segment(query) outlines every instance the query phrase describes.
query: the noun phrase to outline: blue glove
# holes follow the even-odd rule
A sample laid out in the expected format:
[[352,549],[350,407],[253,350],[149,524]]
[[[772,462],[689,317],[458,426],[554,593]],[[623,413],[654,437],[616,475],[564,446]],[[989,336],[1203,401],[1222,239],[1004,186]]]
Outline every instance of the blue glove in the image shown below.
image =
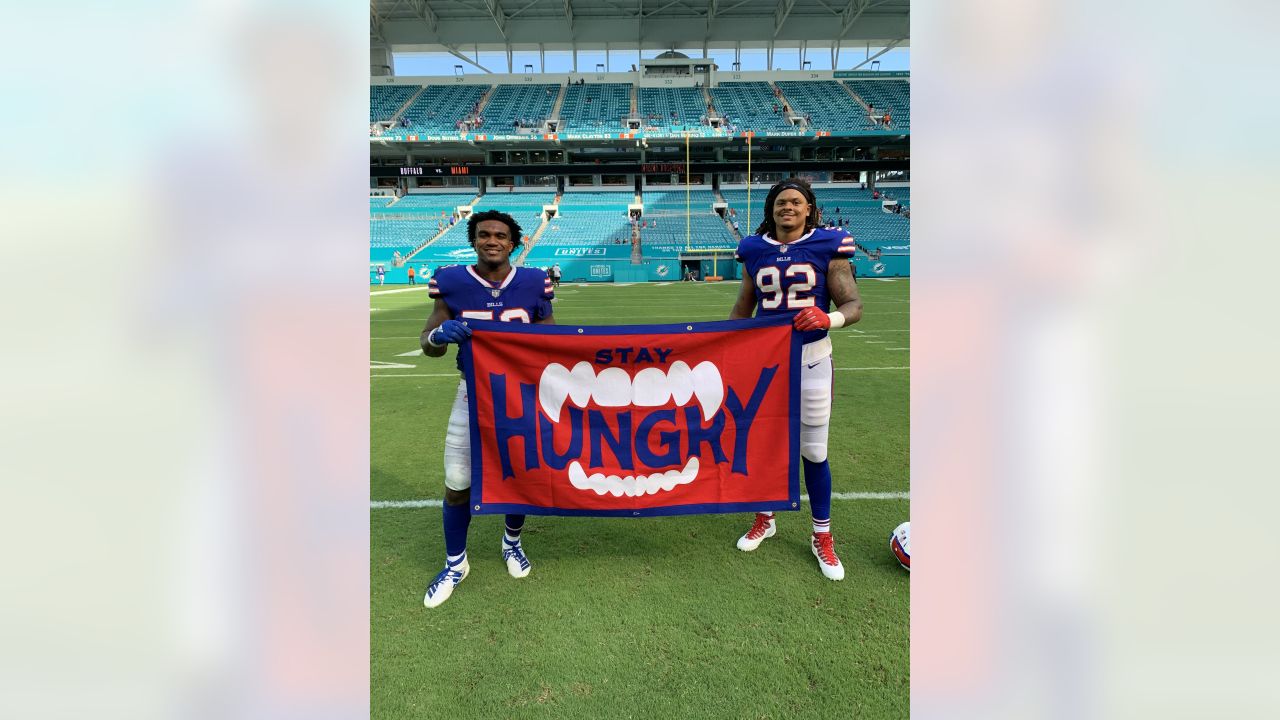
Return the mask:
[[442,325],[437,328],[428,336],[428,340],[435,344],[460,343],[465,341],[471,336],[472,332],[468,326],[459,320],[451,319],[445,321]]

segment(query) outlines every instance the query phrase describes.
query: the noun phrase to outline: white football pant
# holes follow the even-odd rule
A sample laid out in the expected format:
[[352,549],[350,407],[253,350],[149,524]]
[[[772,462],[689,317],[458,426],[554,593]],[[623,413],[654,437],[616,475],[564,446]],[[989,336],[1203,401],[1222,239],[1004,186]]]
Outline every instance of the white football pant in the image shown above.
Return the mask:
[[469,490],[471,483],[471,462],[469,420],[469,404],[465,381],[459,383],[457,392],[449,418],[444,451],[445,486],[449,489],[460,492]]
[[832,358],[828,356],[820,360],[802,365],[800,389],[801,397],[801,415],[800,446],[802,458],[813,462],[821,462],[826,460],[833,387],[832,382]]

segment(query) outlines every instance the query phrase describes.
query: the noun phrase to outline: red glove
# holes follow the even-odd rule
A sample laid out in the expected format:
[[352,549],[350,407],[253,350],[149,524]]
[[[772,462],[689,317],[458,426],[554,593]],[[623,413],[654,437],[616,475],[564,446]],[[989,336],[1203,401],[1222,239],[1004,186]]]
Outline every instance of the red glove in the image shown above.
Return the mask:
[[794,317],[793,324],[796,329],[801,331],[822,330],[831,328],[831,320],[829,314],[814,306],[810,306],[803,309]]

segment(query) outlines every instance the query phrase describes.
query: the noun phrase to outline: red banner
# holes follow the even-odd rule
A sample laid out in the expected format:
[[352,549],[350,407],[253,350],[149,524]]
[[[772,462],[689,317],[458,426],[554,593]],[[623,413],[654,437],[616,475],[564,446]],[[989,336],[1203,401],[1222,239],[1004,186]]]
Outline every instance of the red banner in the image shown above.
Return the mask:
[[476,513],[519,513],[555,515],[638,516],[796,509],[798,505],[800,343],[787,316],[732,321],[650,326],[588,327],[471,321],[472,339],[462,347],[462,362],[470,399],[472,462],[472,510]]

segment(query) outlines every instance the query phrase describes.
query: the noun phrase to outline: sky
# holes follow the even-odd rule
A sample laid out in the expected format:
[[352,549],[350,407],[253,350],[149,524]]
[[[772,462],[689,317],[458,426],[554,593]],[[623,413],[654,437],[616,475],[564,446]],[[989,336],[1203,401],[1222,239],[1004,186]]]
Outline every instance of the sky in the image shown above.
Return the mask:
[[[394,57],[394,74],[405,76],[454,75],[456,65],[462,65],[466,74],[483,72],[452,55],[441,53],[397,53]],[[781,70],[832,70],[830,49],[811,47],[805,58],[812,65],[801,69],[798,50],[775,50],[774,67]],[[877,58],[882,71],[904,71],[910,69],[910,48],[896,48]],[[566,52],[546,52],[546,73],[572,72],[573,68],[571,55]],[[628,71],[636,59],[635,51],[611,51],[607,70],[615,72]],[[513,53],[512,66],[515,73],[523,72],[527,63],[534,73],[539,71],[539,53],[531,51],[518,51]],[[765,50],[742,50],[742,70],[749,71],[767,70]],[[578,52],[578,72],[596,71],[596,64],[606,64],[604,50]],[[505,53],[499,52],[480,52],[479,64],[496,73],[507,73]],[[867,48],[842,48],[838,69],[850,69],[864,60],[868,54]],[[733,50],[713,50],[708,53],[722,71],[731,71],[734,60]],[[655,58],[662,50],[649,49],[642,52],[643,59]],[[693,58],[698,50],[683,50]],[[869,54],[874,54],[881,49],[872,47]],[[859,69],[872,69],[868,63]],[[467,56],[475,60],[474,53]]]

